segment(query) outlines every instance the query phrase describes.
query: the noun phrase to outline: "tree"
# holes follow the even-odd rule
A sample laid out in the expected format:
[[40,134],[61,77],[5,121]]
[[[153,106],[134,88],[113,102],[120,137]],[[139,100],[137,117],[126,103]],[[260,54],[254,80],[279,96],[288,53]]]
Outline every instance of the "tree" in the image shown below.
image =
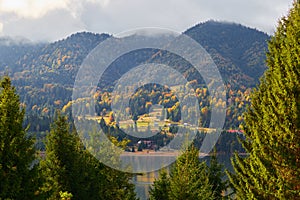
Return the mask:
[[216,200],[220,200],[224,198],[223,194],[222,193],[226,191],[228,186],[227,187],[227,182],[224,178],[226,174],[225,173],[223,170],[223,165],[218,162],[216,154],[216,148],[210,159],[210,165],[208,169],[209,182],[212,187],[212,188],[214,195],[214,199]]
[[300,34],[299,30],[300,24],[300,1],[296,0],[287,17],[282,18],[275,34],[269,43],[269,52],[267,55],[267,64],[269,68],[265,73],[257,90],[255,90],[251,97],[252,100],[251,105],[245,115],[245,132],[246,140],[242,142],[244,147],[250,156],[244,158],[236,154],[232,162],[235,171],[235,175],[228,173],[231,183],[235,190],[238,199],[300,199]]
[[156,200],[164,199],[169,200],[175,200],[179,199],[192,200],[196,199],[199,200],[203,199],[207,200],[214,199],[212,188],[209,181],[208,169],[206,163],[199,160],[199,150],[192,145],[179,157],[172,167],[170,172],[170,176],[168,177],[165,172],[161,172],[159,179],[155,181],[150,193],[151,199]]
[[62,192],[67,193],[72,195],[72,199],[98,199],[135,200],[134,186],[129,181],[130,176],[127,174],[110,168],[101,163],[91,154],[85,148],[79,139],[77,132],[71,129],[69,124],[66,118],[58,114],[58,117],[52,126],[50,134],[47,136],[46,151],[46,158],[41,163],[41,170],[45,180],[41,191],[44,198],[51,199],[59,199]]
[[80,176],[76,173],[80,156],[79,154],[80,148],[75,136],[69,132],[70,128],[66,118],[60,115],[58,115],[57,119],[53,124],[50,132],[47,136],[46,147],[46,155],[45,159],[41,161],[41,168],[43,176],[45,180],[42,189],[41,189],[45,196],[51,199],[60,199],[60,192],[69,192],[73,195],[73,190],[72,186],[76,183]]
[[[95,174],[94,178],[90,181],[94,189],[92,189],[90,193],[97,194],[97,198],[86,198],[89,199],[102,199],[131,200],[136,200],[136,195],[134,191],[134,186],[131,182],[132,174],[126,173],[109,167],[101,163],[98,159],[105,163],[110,163],[112,167],[120,168],[120,153],[124,151],[129,141],[128,139],[119,140],[112,136],[108,136],[109,141],[102,141],[103,138],[100,133],[94,125],[94,123],[90,123],[86,122],[88,123],[83,123],[83,130],[92,130],[88,132],[89,137],[87,138],[81,137],[82,141],[85,145],[85,154],[84,158],[89,159],[88,164],[92,163],[94,167],[86,167],[91,169],[92,174]],[[86,132],[81,130],[77,130],[79,135],[83,136]],[[111,126],[107,126],[107,130],[102,128],[103,131],[110,131]],[[123,149],[123,150],[112,148],[116,146]],[[108,135],[107,132],[104,134]]]
[[209,183],[207,168],[206,162],[200,162],[199,157],[199,150],[192,145],[178,158],[174,166],[171,170],[170,179],[170,188],[169,199],[174,200],[179,199],[192,200],[196,199],[201,200],[201,199],[206,200],[213,199],[213,194],[211,186]]
[[149,191],[150,196],[150,200],[168,200],[169,198],[170,183],[170,179],[166,170],[164,169],[162,169],[159,173],[159,178],[154,181],[153,185],[150,189],[150,193]]
[[34,141],[26,136],[26,129],[22,127],[25,112],[23,108],[20,108],[20,102],[19,97],[16,93],[15,88],[11,85],[11,81],[9,77],[4,77],[1,82],[0,93],[0,199],[31,199],[34,197],[34,193],[38,186],[37,173],[37,168],[33,161],[36,159],[35,154]]

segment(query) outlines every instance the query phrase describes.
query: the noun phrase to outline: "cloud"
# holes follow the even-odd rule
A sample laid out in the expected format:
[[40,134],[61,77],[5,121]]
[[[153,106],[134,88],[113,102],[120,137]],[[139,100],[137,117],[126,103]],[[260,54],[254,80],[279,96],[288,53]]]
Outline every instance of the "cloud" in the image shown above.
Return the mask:
[[249,0],[245,1],[237,0],[166,0],[163,1],[159,0],[113,0],[108,3],[105,8],[91,4],[86,4],[85,8],[82,12],[81,19],[83,20],[87,27],[92,27],[95,31],[106,30],[115,33],[128,29],[145,26],[148,27],[163,27],[173,29],[177,31],[182,31],[198,23],[211,19],[236,22],[241,23],[248,26],[255,27],[266,32],[271,33],[276,25],[279,18],[286,14],[293,0],[267,0],[263,1],[259,0]]
[[52,41],[60,39],[65,37],[75,32],[84,30],[84,25],[80,23],[80,21],[75,20],[71,13],[63,9],[57,9],[48,12],[42,17],[33,19],[29,18],[21,18],[10,23],[4,24],[3,30],[4,34],[12,36],[17,37],[21,36],[29,39],[35,41]]
[[8,35],[19,35],[27,37],[33,40],[56,40],[77,31],[85,30],[95,32],[117,33],[139,27],[159,27],[172,29],[179,32],[183,32],[188,28],[198,23],[211,19],[240,23],[269,33],[273,32],[279,18],[286,14],[291,5],[294,0],[248,0],[246,1],[236,0],[151,0],[49,0],[0,0],[0,20],[3,24],[3,34]]
[[3,23],[0,22],[0,34],[2,34],[3,28]]
[[39,18],[43,16],[49,12],[49,11],[57,9],[67,8],[68,2],[70,1],[66,0],[16,0],[1,0],[0,3],[0,12],[9,13],[13,13],[20,17],[31,18]]

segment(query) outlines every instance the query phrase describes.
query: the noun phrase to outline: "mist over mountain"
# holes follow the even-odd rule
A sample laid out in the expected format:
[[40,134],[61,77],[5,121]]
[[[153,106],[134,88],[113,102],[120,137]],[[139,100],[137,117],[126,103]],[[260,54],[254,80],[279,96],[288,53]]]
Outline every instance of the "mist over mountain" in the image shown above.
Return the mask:
[[[86,56],[99,44],[103,41],[112,36],[107,34],[98,34],[86,32],[80,32],[53,43],[34,44],[29,42],[15,42],[9,38],[0,38],[0,75],[8,74],[12,77],[13,83],[16,87],[21,99],[26,105],[26,110],[32,122],[33,116],[40,119],[40,115],[48,119],[58,107],[60,109],[71,100],[72,90],[73,84],[80,66]],[[239,24],[210,21],[193,26],[183,33],[199,42],[212,57],[220,72],[225,83],[236,89],[244,88],[251,88],[258,84],[259,78],[263,73],[266,68],[265,61],[265,54],[267,50],[267,41],[270,37],[266,34],[260,31],[243,26]],[[112,68],[112,72],[122,74],[129,70],[131,67],[149,60],[158,60],[162,63],[166,58],[167,52],[162,52],[158,55],[158,50],[142,50],[139,52],[132,52],[126,56],[117,59]],[[185,70],[186,64],[178,58],[168,55],[168,60],[167,64],[179,66],[179,69]],[[187,69],[185,73],[189,80],[198,79],[198,74],[193,70]],[[107,75],[106,80],[109,84],[113,84],[115,80]],[[107,87],[103,83],[100,87]],[[38,124],[44,124],[40,120]]]
[[[207,50],[215,62],[225,82],[240,84],[244,84],[248,86],[254,86],[266,68],[265,65],[265,54],[267,50],[267,45],[268,35],[260,31],[245,27],[239,24],[211,21],[196,25],[183,32],[195,40]],[[67,81],[70,85],[75,77],[78,68],[87,54],[101,42],[111,36],[104,34],[97,34],[85,32],[81,32],[72,35],[65,39],[60,40],[56,42],[47,44],[34,44],[27,41],[15,41],[11,38],[0,38],[0,67],[2,74],[6,69],[6,73],[11,73],[13,77],[15,72],[24,72],[24,70],[36,73],[37,71],[41,75],[46,74],[50,71],[59,75],[64,71],[70,72],[69,77],[63,77],[66,79],[72,79]],[[64,84],[65,80],[60,79],[58,83]]]

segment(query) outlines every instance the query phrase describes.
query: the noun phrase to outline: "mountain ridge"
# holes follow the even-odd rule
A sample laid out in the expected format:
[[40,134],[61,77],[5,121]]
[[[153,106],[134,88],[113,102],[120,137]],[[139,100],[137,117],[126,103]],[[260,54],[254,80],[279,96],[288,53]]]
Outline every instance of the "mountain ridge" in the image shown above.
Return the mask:
[[[210,54],[213,58],[220,70],[221,74],[227,70],[225,65],[223,65],[219,59],[227,61],[229,63],[226,65],[233,65],[233,69],[245,74],[248,79],[249,76],[250,80],[258,84],[259,78],[266,69],[265,60],[265,55],[267,51],[267,42],[270,38],[270,36],[263,32],[255,29],[244,26],[240,24],[230,23],[222,23],[214,21],[209,21],[207,22],[198,24],[186,30],[184,33],[191,37],[202,45]],[[251,54],[254,50],[258,54]],[[242,66],[246,63],[250,63],[247,66]],[[245,45],[247,50],[249,51],[245,51]]]
[[[78,70],[85,57],[101,42],[113,35],[85,32],[79,32],[52,43],[41,44],[19,45],[5,46],[0,44],[0,75],[9,74],[12,78],[13,84],[15,85],[22,101],[26,104],[26,110],[31,116],[50,118],[58,107],[59,110],[71,100],[72,89]],[[266,68],[265,61],[265,54],[267,50],[267,41],[271,37],[260,31],[237,24],[210,21],[198,24],[182,32],[200,43],[212,57],[218,68],[226,85],[238,90],[242,88],[245,89],[254,87],[259,83],[259,78],[263,73]],[[132,54],[131,58],[123,59],[126,63],[123,67],[127,68],[134,63],[140,63],[144,60],[149,60],[153,54],[149,53],[142,54],[142,58],[135,57],[136,54]],[[193,79],[199,76],[192,70],[185,72]],[[181,65],[181,62],[174,59],[175,65]],[[163,62],[163,58],[159,56],[154,58]],[[132,61],[133,57],[136,61]]]

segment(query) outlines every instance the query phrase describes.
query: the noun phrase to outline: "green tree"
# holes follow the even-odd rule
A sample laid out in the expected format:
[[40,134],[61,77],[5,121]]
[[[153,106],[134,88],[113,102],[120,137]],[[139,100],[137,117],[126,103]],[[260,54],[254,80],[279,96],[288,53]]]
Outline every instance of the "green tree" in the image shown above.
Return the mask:
[[235,175],[229,173],[229,177],[238,199],[300,199],[300,31],[300,1],[296,0],[287,17],[282,18],[275,34],[269,43],[269,52],[267,55],[267,64],[269,68],[265,73],[262,79],[259,87],[251,96],[252,100],[251,105],[245,115],[245,131],[246,139],[242,144],[249,154],[245,159],[236,154],[232,162],[235,171]]
[[69,191],[72,195],[72,186],[76,183],[80,176],[76,171],[76,168],[78,168],[78,164],[80,147],[78,143],[74,134],[70,134],[70,128],[68,122],[66,118],[60,115],[58,115],[57,119],[53,124],[50,132],[47,136],[46,147],[46,155],[45,159],[41,161],[41,168],[43,176],[45,180],[42,188],[42,192],[50,199],[60,199],[60,191]]
[[72,200],[70,199],[74,196],[73,195],[67,192],[62,192],[61,190],[60,194],[61,200]]
[[212,188],[209,182],[208,168],[205,162],[201,162],[199,159],[199,150],[192,145],[180,156],[171,168],[170,172],[170,176],[167,176],[166,172],[163,171],[155,182],[150,192],[150,199],[157,200],[165,199],[168,200],[176,200],[180,199],[191,200],[197,199],[198,200],[210,200],[214,199]]
[[19,97],[16,93],[15,88],[11,85],[11,81],[9,77],[4,77],[0,84],[1,84],[0,91],[0,199],[32,199],[37,185],[37,168],[33,161],[36,159],[35,154],[34,141],[26,136],[26,130],[22,127],[25,112],[23,108],[21,110]]
[[[125,200],[136,200],[136,195],[134,191],[134,186],[131,182],[132,174],[126,173],[109,167],[103,164],[96,159],[97,158],[101,159],[105,163],[111,163],[111,166],[118,168],[121,164],[119,154],[125,149],[127,144],[129,141],[125,139],[119,142],[115,137],[109,136],[110,140],[106,141],[102,141],[103,138],[96,127],[92,130],[88,133],[89,137],[88,137],[87,141],[83,140],[86,149],[85,154],[86,154],[85,159],[89,159],[88,163],[93,163],[94,167],[90,168],[95,177],[91,182],[94,188],[91,192],[91,194],[94,189],[94,193],[98,195],[96,199],[101,199],[108,200],[106,199]],[[88,124],[86,130],[90,130],[93,125],[88,123],[83,124]],[[112,148],[116,146],[122,148],[123,150]],[[84,133],[78,130],[79,135]],[[108,129],[102,129],[109,131],[110,125]],[[94,184],[97,183],[97,185]]]
[[210,160],[210,164],[208,170],[209,182],[212,187],[212,188],[214,195],[214,199],[217,200],[224,199],[223,193],[226,192],[228,185],[227,180],[225,180],[225,176],[226,176],[225,172],[223,170],[223,165],[218,162],[216,154],[216,150],[214,150],[214,152],[211,157]]
[[197,199],[199,200],[204,199],[206,200],[213,199],[213,194],[211,185],[209,183],[207,166],[205,162],[200,162],[199,157],[199,150],[192,146],[188,147],[186,151],[178,158],[175,164],[171,170],[170,177],[170,186],[169,199],[174,200],[180,199],[191,200]]
[[159,173],[159,178],[154,181],[153,185],[150,189],[150,193],[149,191],[150,196],[150,200],[167,200],[169,199],[170,181],[169,176],[166,170],[164,169],[162,169]]
[[[171,170],[170,177],[165,169],[161,170],[159,174],[159,178],[154,181],[153,185],[150,189],[150,200],[160,200],[177,199],[185,198],[192,199],[197,197],[197,199],[213,199],[215,200],[224,199],[228,198],[223,196],[223,192],[227,191],[228,182],[225,178],[225,173],[223,170],[223,165],[218,162],[215,151],[211,157],[209,166],[208,168],[205,162],[200,162],[198,159],[195,147],[191,146],[187,151],[180,159]],[[194,187],[194,191],[188,190],[189,187]],[[176,192],[178,196],[175,197],[172,193]],[[194,178],[201,182],[193,182]],[[186,156],[187,153],[191,157]],[[173,186],[170,188],[172,182]]]
[[44,198],[53,199],[59,199],[61,196],[61,192],[67,192],[72,195],[72,199],[100,199],[133,200],[135,199],[134,186],[129,182],[131,177],[127,174],[110,168],[101,163],[91,154],[85,148],[91,150],[90,147],[84,147],[75,131],[71,131],[70,125],[65,117],[58,115],[57,119],[52,126],[50,134],[47,136],[46,151],[46,158],[41,163],[41,170],[45,180],[41,191]]

